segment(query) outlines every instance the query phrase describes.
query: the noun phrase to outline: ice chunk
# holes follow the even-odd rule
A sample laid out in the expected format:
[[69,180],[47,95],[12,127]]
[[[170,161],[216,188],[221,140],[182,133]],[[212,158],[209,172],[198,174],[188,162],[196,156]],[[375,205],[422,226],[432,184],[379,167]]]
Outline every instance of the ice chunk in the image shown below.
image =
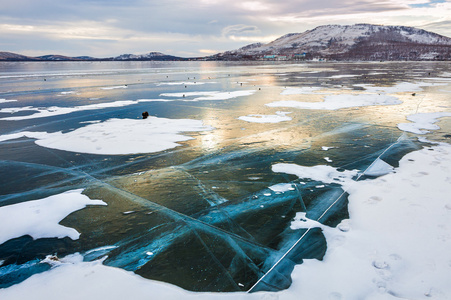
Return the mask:
[[363,174],[365,175],[372,176],[379,176],[384,175],[390,173],[394,171],[394,167],[393,167],[378,157],[364,172]]

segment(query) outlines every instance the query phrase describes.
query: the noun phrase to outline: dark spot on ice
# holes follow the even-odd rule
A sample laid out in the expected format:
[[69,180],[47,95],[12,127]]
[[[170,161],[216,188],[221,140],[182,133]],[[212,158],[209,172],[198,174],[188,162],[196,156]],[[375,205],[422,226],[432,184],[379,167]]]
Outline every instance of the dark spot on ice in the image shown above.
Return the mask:
[[416,93],[412,93],[412,96],[416,96]]
[[149,115],[150,114],[146,111],[142,113],[142,119],[146,119]]

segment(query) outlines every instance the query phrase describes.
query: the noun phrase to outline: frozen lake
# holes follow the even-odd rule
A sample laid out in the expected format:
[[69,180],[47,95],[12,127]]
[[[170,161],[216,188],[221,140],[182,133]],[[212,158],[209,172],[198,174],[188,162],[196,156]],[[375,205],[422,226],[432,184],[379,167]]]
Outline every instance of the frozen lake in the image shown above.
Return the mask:
[[322,260],[328,249],[324,226],[347,232],[349,218],[349,190],[354,183],[393,173],[402,157],[430,145],[423,137],[436,142],[450,143],[451,134],[451,64],[442,62],[330,63],[325,62],[292,64],[269,62],[230,63],[208,62],[84,62],[20,63],[0,63],[0,257],[0,288],[10,289],[34,274],[44,274],[52,268],[52,262],[77,253],[85,263],[102,259],[104,265],[132,271],[144,278],[172,283],[187,290],[207,292],[258,291],[275,291],[287,289],[292,283],[291,273],[295,266],[311,259]]

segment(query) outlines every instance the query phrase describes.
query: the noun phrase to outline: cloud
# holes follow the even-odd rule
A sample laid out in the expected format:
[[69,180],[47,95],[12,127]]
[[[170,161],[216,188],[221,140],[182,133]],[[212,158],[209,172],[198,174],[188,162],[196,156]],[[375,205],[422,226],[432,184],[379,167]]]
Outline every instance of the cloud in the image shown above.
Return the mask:
[[178,0],[156,1],[132,0],[126,2],[118,0],[81,0],[77,1],[29,0],[3,0],[0,14],[0,50],[33,55],[33,50],[40,54],[45,52],[69,55],[111,56],[126,53],[141,53],[173,49],[171,55],[192,56],[202,55],[208,49],[233,50],[252,42],[268,42],[286,33],[306,31],[320,25],[333,24],[349,25],[359,23],[414,26],[449,36],[451,32],[451,26],[445,26],[451,22],[451,3],[443,0],[359,0],[287,0],[283,1],[261,0],[230,1],[224,0]]
[[260,31],[257,26],[238,24],[237,25],[233,25],[225,27],[222,31],[223,36],[252,35],[259,33],[260,33]]

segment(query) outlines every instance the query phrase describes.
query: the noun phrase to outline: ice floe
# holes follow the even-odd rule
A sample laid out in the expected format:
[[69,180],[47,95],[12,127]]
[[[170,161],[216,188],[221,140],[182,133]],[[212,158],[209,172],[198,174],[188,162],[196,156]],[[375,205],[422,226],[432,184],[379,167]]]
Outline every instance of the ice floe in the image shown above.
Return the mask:
[[181,134],[181,132],[191,132],[212,130],[212,127],[204,125],[202,121],[186,119],[171,119],[150,117],[144,120],[140,119],[110,119],[103,122],[90,124],[72,131],[51,133],[43,132],[32,132],[28,131],[4,135],[0,135],[0,141],[10,140],[25,137],[37,139],[35,143],[41,146],[49,148],[74,152],[95,154],[112,155],[119,155],[158,152],[180,146],[177,142],[186,141],[193,138]]
[[68,237],[72,239],[78,239],[80,234],[74,229],[57,224],[63,219],[72,212],[79,210],[89,205],[106,205],[106,203],[100,200],[92,200],[82,194],[83,189],[78,189],[69,191],[42,199],[24,202],[16,204],[0,207],[0,244],[14,238],[29,235],[35,239],[42,238],[51,238],[55,237],[60,238]]
[[311,102],[289,101],[278,101],[266,104],[267,106],[272,107],[287,107],[303,109],[335,110],[346,108],[357,107],[369,106],[384,105],[395,105],[400,104],[403,102],[397,98],[393,96],[372,94],[339,94],[337,95],[332,95],[326,96],[323,102]]
[[242,116],[238,118],[238,119],[249,122],[256,123],[277,123],[285,121],[289,121],[293,119],[287,116],[290,112],[284,112],[278,111],[273,115],[267,115],[253,114],[246,116]]
[[420,113],[407,116],[407,120],[411,121],[413,123],[402,123],[398,124],[398,128],[403,131],[410,132],[417,134],[425,134],[429,132],[428,130],[433,130],[440,129],[440,127],[434,124],[441,118],[446,117],[451,117],[451,112],[434,112],[432,113]]

